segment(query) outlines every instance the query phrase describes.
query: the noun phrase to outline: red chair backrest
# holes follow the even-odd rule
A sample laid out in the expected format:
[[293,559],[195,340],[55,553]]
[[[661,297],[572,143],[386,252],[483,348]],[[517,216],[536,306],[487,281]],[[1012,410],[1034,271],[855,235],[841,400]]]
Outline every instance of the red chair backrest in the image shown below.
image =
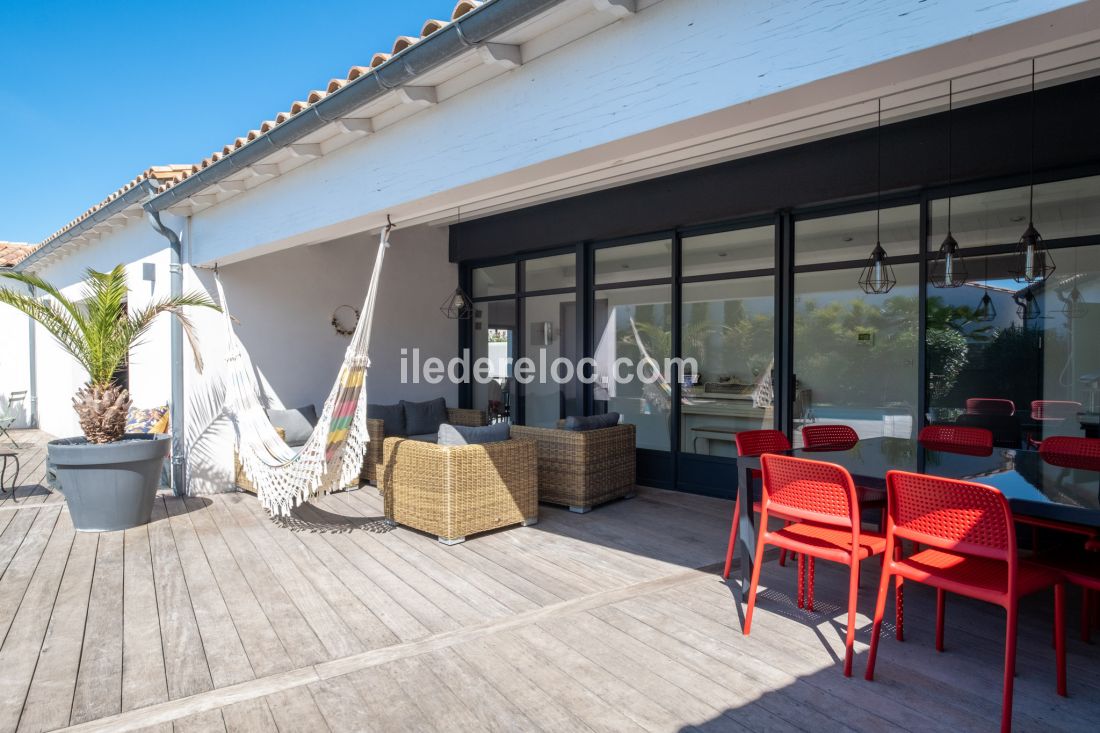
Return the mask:
[[834,451],[849,450],[857,444],[859,439],[855,430],[849,426],[837,424],[838,425],[810,425],[802,427],[802,435],[805,448],[812,450],[830,450]]
[[918,439],[921,445],[928,449],[961,454],[979,456],[987,456],[992,454],[993,446],[993,435],[991,431],[983,428],[948,426],[927,426],[921,430]]
[[852,529],[858,536],[859,520],[859,507],[854,484],[850,475],[843,467],[825,462],[765,453],[761,458],[763,477],[763,489],[762,512],[775,513],[787,518]]
[[735,434],[735,442],[739,456],[759,456],[767,452],[781,452],[790,450],[791,446],[785,434],[781,431],[767,429],[740,432]]
[[1042,441],[1040,448],[1040,454],[1044,461],[1052,465],[1069,468],[1082,469],[1094,471],[1100,471],[1100,439],[1068,436],[1052,436]]
[[1015,415],[1016,407],[1012,400],[997,398],[968,398],[966,401],[966,410],[968,414],[991,415]]
[[994,488],[980,484],[914,473],[892,470],[887,473],[888,513],[887,529],[896,537],[907,539],[934,548],[1010,562],[1014,562],[1016,543],[1011,511],[1003,494]]
[[1075,416],[1082,408],[1082,404],[1074,401],[1040,400],[1031,402],[1031,419],[1049,421],[1060,421]]

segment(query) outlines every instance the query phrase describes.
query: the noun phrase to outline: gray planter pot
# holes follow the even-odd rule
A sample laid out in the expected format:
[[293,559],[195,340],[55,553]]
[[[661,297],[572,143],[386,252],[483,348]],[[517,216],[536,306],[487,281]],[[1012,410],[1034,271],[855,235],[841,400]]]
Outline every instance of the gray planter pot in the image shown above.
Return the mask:
[[67,502],[74,527],[79,531],[95,532],[120,530],[147,524],[150,520],[153,502],[160,480],[163,462],[170,448],[170,436],[128,434],[121,442],[91,445],[85,438],[68,438],[51,441],[48,445],[48,457],[56,472],[57,482]]

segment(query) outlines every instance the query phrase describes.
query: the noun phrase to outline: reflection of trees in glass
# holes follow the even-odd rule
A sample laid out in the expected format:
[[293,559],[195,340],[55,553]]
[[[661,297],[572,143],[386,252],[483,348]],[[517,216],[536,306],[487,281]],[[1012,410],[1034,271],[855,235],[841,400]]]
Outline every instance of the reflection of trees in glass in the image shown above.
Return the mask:
[[934,296],[927,299],[926,326],[926,364],[930,397],[934,401],[943,398],[951,392],[969,360],[968,333],[974,341],[983,341],[990,331],[988,327],[971,328],[975,322],[973,310],[966,306],[948,304],[940,297]]
[[[814,390],[828,401],[854,406],[880,406],[900,399],[899,384],[904,388],[905,375],[913,373],[917,354],[917,302],[914,296],[894,296],[872,305],[861,299],[834,301],[820,307],[815,300],[806,299],[795,312],[795,339],[802,345],[797,355],[798,376],[801,383]],[[875,339],[872,347],[861,346],[858,335],[870,332]]]

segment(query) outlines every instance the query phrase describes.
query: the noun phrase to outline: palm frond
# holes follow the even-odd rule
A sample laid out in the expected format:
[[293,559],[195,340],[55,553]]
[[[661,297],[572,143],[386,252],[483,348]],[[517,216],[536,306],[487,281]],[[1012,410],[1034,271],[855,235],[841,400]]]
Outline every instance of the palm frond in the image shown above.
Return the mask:
[[68,352],[83,366],[87,369],[91,362],[86,342],[79,324],[75,322],[70,313],[64,306],[54,301],[41,301],[28,295],[5,288],[0,288],[0,302],[18,310],[42,325],[60,344]]

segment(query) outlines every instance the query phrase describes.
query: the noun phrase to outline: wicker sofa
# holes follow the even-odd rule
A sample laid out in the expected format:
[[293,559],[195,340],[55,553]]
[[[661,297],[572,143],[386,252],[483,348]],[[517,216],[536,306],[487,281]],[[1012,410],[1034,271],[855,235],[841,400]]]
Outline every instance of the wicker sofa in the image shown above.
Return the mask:
[[538,446],[539,499],[544,502],[568,506],[571,511],[581,513],[589,511],[595,506],[614,499],[632,496],[635,490],[635,425],[621,424],[606,428],[583,431],[562,430],[559,422],[559,429],[519,426],[512,426],[511,431],[512,438],[534,440]]
[[[377,483],[380,475],[383,458],[383,445],[386,438],[384,431],[383,420],[368,418],[367,425],[369,441],[361,475],[362,480]],[[447,407],[448,424],[467,426],[483,426],[488,424],[486,412],[482,410]]]
[[515,524],[531,525],[538,521],[537,451],[535,441],[514,439],[490,443],[456,446],[442,446],[422,441],[391,437],[383,440],[383,459],[380,468],[386,518],[390,521],[435,535],[444,544],[452,545],[463,541],[470,535]]

